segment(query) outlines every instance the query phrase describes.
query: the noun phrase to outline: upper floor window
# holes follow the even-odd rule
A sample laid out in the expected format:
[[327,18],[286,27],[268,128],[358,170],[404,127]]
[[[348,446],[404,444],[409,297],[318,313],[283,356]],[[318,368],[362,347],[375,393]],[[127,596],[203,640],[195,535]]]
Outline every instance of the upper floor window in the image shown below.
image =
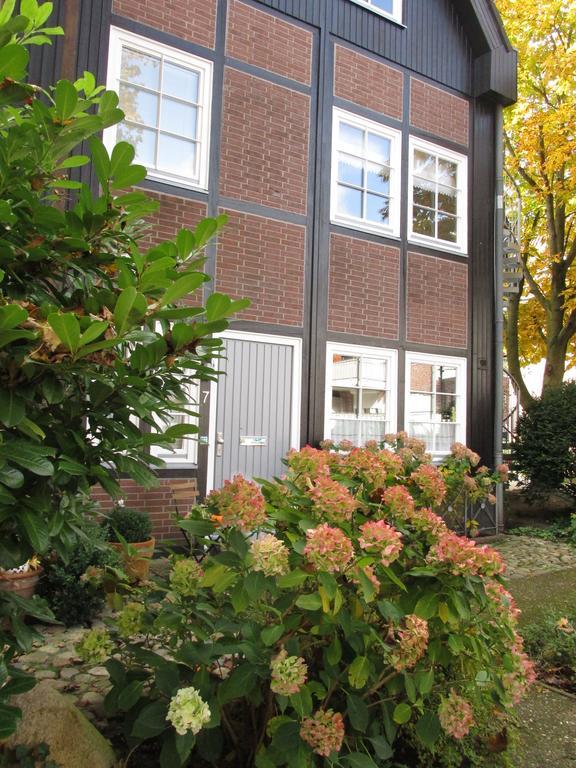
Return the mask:
[[402,0],[354,0],[352,1],[367,8],[378,14],[388,17],[400,23],[402,22]]
[[348,440],[361,447],[369,440],[383,440],[385,434],[395,430],[396,424],[396,413],[395,392],[397,376],[396,371],[396,351],[350,345],[328,344],[327,361],[326,420],[325,435],[336,442]]
[[125,112],[125,121],[106,132],[106,141],[111,145],[119,141],[127,141],[134,145],[136,152],[136,161],[147,167],[150,178],[180,186],[207,189],[212,68],[211,62],[113,27],[111,31],[108,77],[108,88],[118,91],[121,109]]
[[441,249],[465,253],[467,249],[467,161],[466,157],[420,139],[412,138],[410,144],[409,231],[409,238],[413,241]]
[[466,358],[451,358],[413,353],[407,353],[406,400],[406,426],[409,434],[425,442],[427,450],[436,458],[448,454],[453,442],[465,442],[466,428]]
[[332,192],[332,220],[342,225],[378,233],[398,236],[400,224],[400,158],[401,132],[335,108],[333,131]]

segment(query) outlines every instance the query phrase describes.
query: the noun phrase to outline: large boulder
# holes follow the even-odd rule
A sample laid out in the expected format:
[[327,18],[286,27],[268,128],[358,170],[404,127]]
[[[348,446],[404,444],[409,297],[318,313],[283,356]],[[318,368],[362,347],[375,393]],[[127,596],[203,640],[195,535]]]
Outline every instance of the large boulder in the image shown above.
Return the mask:
[[53,686],[48,679],[37,684],[31,691],[13,697],[10,703],[22,709],[22,718],[16,732],[4,743],[10,750],[19,745],[32,747],[44,742],[49,748],[49,758],[61,768],[114,768],[117,764],[115,755],[110,744],[78,709],[57,690]]

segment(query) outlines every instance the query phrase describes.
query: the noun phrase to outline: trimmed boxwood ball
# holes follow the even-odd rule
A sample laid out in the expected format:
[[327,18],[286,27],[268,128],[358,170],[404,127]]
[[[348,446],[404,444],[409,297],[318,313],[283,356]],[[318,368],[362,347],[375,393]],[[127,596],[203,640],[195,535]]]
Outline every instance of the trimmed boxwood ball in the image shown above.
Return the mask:
[[159,750],[159,765],[174,768],[185,765],[245,768],[382,767],[391,765],[431,766],[497,765],[485,758],[494,744],[505,743],[512,710],[534,676],[517,631],[518,612],[501,579],[504,566],[497,552],[453,533],[438,514],[450,490],[464,485],[475,498],[492,494],[497,475],[477,465],[479,457],[460,444],[440,468],[433,465],[422,444],[402,433],[387,437],[387,445],[307,447],[288,453],[286,478],[260,485],[238,475],[216,490],[179,525],[199,541],[204,558],[174,557],[168,578],[134,592],[111,631],[88,634],[77,649],[88,663],[107,661],[112,687],[106,701],[107,712],[123,720],[127,751],[143,740]]
[[105,530],[108,541],[115,542],[119,542],[118,533],[128,543],[138,543],[147,541],[151,538],[152,528],[150,517],[147,512],[119,506],[114,508],[102,523]]

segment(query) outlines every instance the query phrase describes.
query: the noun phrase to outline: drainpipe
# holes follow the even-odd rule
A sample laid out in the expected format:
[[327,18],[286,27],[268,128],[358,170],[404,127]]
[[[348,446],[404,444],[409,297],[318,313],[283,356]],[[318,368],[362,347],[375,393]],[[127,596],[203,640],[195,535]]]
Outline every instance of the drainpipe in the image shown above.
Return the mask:
[[[497,103],[495,111],[495,195],[494,270],[494,310],[495,314],[494,353],[494,370],[495,380],[494,401],[495,405],[494,422],[494,453],[495,467],[503,462],[502,433],[503,399],[503,378],[504,364],[503,341],[504,324],[503,309],[503,236],[504,214],[504,163],[503,126],[503,106]],[[503,485],[499,483],[496,489],[496,533],[502,532],[504,527],[504,494]]]

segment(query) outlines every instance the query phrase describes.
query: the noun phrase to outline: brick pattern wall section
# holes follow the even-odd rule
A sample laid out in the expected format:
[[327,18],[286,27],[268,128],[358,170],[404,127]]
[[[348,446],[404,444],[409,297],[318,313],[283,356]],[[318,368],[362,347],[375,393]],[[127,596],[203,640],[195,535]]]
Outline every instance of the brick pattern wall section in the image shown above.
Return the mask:
[[258,9],[238,0],[232,0],[228,9],[226,51],[229,56],[308,85],[311,81],[312,41],[312,34],[303,28]]
[[469,129],[470,113],[468,101],[417,79],[411,78],[410,107],[410,124],[415,127],[441,138],[447,139],[466,147],[469,143]]
[[329,308],[328,329],[332,331],[393,339],[398,339],[399,327],[399,286],[400,252],[398,248],[382,245],[352,237],[332,234],[330,248]]
[[217,0],[164,0],[160,3],[156,0],[113,0],[113,13],[123,17],[128,18],[177,37],[209,48],[215,48]]
[[402,119],[403,91],[403,74],[399,71],[357,52],[336,44],[335,49],[335,72],[334,83],[335,95],[342,98],[396,119]]
[[468,265],[412,252],[408,254],[407,298],[407,339],[412,342],[426,344],[466,348],[468,338]]
[[309,96],[227,67],[225,74],[221,154],[221,170],[220,191],[222,195],[296,213],[306,214],[310,107]]
[[263,217],[226,210],[230,220],[219,236],[216,273],[216,289],[235,298],[249,298],[253,302],[250,307],[237,315],[239,319],[301,327],[303,323],[305,244],[305,227]]
[[[159,486],[148,490],[136,484],[133,480],[125,479],[120,482],[126,507],[142,510],[149,513],[152,523],[152,535],[158,540],[175,540],[179,543],[184,543],[184,539],[181,529],[176,525],[172,516],[176,510],[169,483],[183,483],[182,478],[174,480],[163,478]],[[92,489],[92,498],[100,504],[100,508],[104,511],[110,510],[113,505],[113,501],[101,487],[97,486]],[[186,510],[198,501],[196,496],[190,496],[189,500],[178,501],[178,509],[181,514],[185,514]]]

